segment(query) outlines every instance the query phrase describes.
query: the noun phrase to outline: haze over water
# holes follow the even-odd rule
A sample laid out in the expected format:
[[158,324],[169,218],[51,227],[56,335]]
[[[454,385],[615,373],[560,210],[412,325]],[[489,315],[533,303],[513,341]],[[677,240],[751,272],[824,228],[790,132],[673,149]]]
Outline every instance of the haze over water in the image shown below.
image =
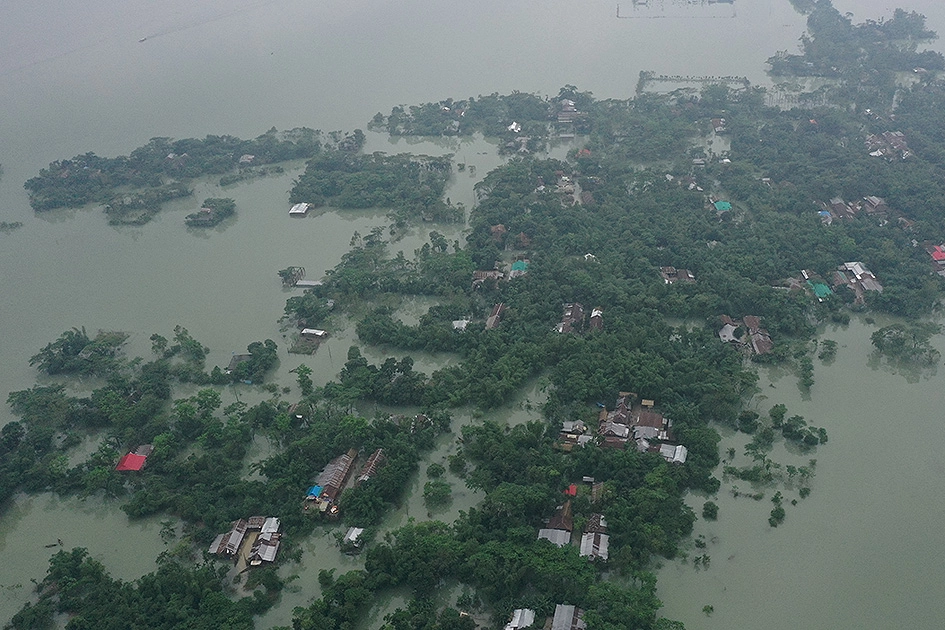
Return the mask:
[[[363,128],[374,113],[402,104],[517,90],[554,94],[567,83],[602,97],[631,97],[640,69],[664,74],[741,75],[766,85],[763,60],[778,50],[794,50],[805,23],[786,0],[736,0],[734,19],[616,19],[615,2],[591,0],[445,2],[434,0],[232,0],[101,0],[77,4],[36,0],[0,3],[0,221],[22,221],[25,227],[0,237],[0,398],[37,380],[28,358],[68,327],[119,329],[132,333],[129,355],[146,353],[153,331],[167,335],[179,323],[211,349],[208,365],[222,364],[253,339],[279,340],[282,363],[276,380],[290,384],[299,358],[286,356],[277,322],[285,299],[274,271],[292,264],[303,264],[313,278],[339,261],[352,234],[384,223],[383,212],[326,212],[301,222],[288,221],[286,193],[299,170],[222,190],[211,183],[199,183],[194,197],[171,204],[148,226],[111,228],[98,208],[33,214],[21,184],[51,161],[90,151],[105,156],[126,154],[155,136],[198,137],[213,133],[253,137],[269,129],[307,126],[325,130]],[[938,426],[945,373],[910,385],[902,377],[867,367],[869,326],[856,323],[825,335],[843,343],[835,366],[817,366],[811,402],[801,401],[790,375],[765,388],[763,410],[779,401],[830,432],[831,441],[817,451],[818,467],[811,497],[792,509],[778,530],[767,528],[768,503],[722,498],[719,523],[696,530],[719,538],[710,568],[701,572],[669,562],[659,578],[667,615],[695,628],[939,627],[945,608],[941,487],[945,441]],[[118,577],[129,579],[150,569],[161,545],[158,523],[129,524],[118,508],[37,497],[0,513],[0,553],[29,560],[0,563],[0,620],[8,620],[29,596],[29,580],[43,578],[50,540],[87,547]],[[455,152],[484,174],[500,162],[487,143],[408,144],[369,133],[369,150]],[[208,196],[235,197],[238,217],[205,235],[186,231],[182,218]],[[308,360],[318,384],[335,377],[353,333],[350,326],[330,342],[335,354],[321,352]],[[894,4],[885,0],[836,0],[835,5],[858,20],[890,15]],[[945,5],[931,0],[917,0],[906,7],[927,14],[929,27],[945,35]],[[448,194],[471,205],[473,180],[460,173]],[[397,244],[409,254],[421,242],[422,229]],[[277,609],[267,621],[285,623],[291,610]],[[701,614],[705,603],[716,607],[712,618]],[[0,425],[13,418],[0,404]]]

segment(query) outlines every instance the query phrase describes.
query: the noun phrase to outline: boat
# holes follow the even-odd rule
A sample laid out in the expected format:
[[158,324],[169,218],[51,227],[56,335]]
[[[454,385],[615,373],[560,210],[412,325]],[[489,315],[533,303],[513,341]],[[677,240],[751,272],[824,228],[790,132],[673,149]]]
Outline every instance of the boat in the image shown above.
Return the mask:
[[140,43],[145,42],[147,40],[147,36],[141,38],[137,41]]

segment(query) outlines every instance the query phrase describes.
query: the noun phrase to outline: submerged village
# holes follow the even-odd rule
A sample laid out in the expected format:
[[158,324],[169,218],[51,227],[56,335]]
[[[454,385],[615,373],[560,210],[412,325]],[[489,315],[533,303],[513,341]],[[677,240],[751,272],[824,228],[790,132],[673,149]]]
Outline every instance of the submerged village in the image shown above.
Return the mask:
[[[387,208],[386,225],[352,237],[350,249],[332,270],[308,275],[302,257],[272,275],[288,298],[272,308],[285,338],[252,341],[225,366],[207,366],[208,349],[182,325],[150,336],[150,357],[125,356],[129,333],[74,328],[40,349],[30,362],[42,376],[34,387],[8,394],[17,420],[0,429],[0,502],[25,492],[107,497],[133,519],[166,515],[168,546],[154,572],[130,583],[115,578],[82,547],[57,550],[32,600],[5,626],[13,629],[64,627],[251,628],[294,587],[309,598],[292,611],[292,630],[360,629],[379,596],[398,592],[404,599],[382,619],[383,630],[678,629],[683,624],[661,616],[654,566],[661,559],[679,559],[707,570],[711,541],[691,537],[696,520],[718,520],[720,491],[758,502],[758,519],[777,529],[816,487],[816,457],[829,458],[828,419],[806,419],[782,405],[758,406],[758,366],[778,366],[809,396],[816,366],[830,365],[838,344],[821,336],[824,324],[846,325],[854,315],[891,317],[871,336],[877,359],[899,367],[936,365],[933,314],[945,290],[945,57],[899,44],[932,39],[921,15],[898,10],[892,20],[855,24],[825,0],[793,3],[810,18],[800,54],[777,53],[767,61],[774,76],[824,80],[817,92],[797,92],[785,108],[766,89],[724,80],[651,93],[645,72],[633,98],[600,100],[570,84],[551,97],[517,92],[394,107],[370,120],[369,130],[395,137],[487,137],[506,160],[475,183],[477,206],[467,209],[444,196],[449,179],[472,170],[454,156],[366,153],[364,132],[270,131],[250,141],[224,135],[182,140],[158,138],[122,157],[102,158],[91,153],[56,161],[24,184],[35,212],[98,204],[110,223],[146,227],[166,203],[189,197],[197,180],[229,185],[271,176],[305,160],[276,218],[289,230],[306,230],[323,209]],[[318,533],[353,561],[347,572],[322,570],[315,585],[291,578],[305,540]],[[316,384],[306,360],[326,349],[349,321],[358,335],[335,379]],[[188,230],[213,230],[249,211],[232,198],[209,197],[184,219]],[[481,414],[507,405],[536,382],[542,387],[541,419],[507,427]],[[383,524],[419,477],[428,517],[389,530]],[[437,520],[461,483],[483,499],[448,522]],[[411,257],[395,250],[399,237],[418,224],[427,236]],[[298,363],[291,388],[269,382],[278,362]],[[744,452],[720,452],[721,430],[745,434]],[[400,308],[418,298],[430,305],[414,324],[404,323]],[[72,456],[85,435],[103,436],[96,449],[80,459]],[[427,373],[411,353],[450,358]],[[62,383],[84,378],[96,385],[80,396]],[[262,439],[271,447],[266,457],[251,459],[251,446]],[[258,396],[231,400],[229,386]]]

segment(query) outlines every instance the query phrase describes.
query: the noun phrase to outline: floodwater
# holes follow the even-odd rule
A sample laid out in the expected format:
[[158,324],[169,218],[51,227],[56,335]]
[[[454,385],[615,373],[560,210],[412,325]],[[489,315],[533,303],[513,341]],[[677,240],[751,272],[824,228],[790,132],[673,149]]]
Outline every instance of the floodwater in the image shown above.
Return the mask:
[[[812,425],[828,429],[829,442],[804,455],[777,447],[771,458],[785,465],[803,466],[813,457],[817,462],[810,495],[793,506],[789,504],[799,493],[782,489],[787,517],[776,530],[767,524],[774,488],[760,501],[731,495],[733,483],[742,493],[751,490],[747,481],[726,481],[715,500],[720,508],[717,522],[697,521],[694,534],[709,541],[705,550],[690,548],[690,556],[709,554],[711,561],[708,569],[681,561],[666,561],[657,582],[666,617],[684,621],[689,628],[765,628],[770,630],[848,628],[939,628],[945,611],[945,507],[940,490],[945,480],[942,421],[945,392],[942,366],[932,374],[900,374],[872,362],[869,334],[883,323],[869,325],[855,319],[848,327],[828,330],[821,337],[840,343],[836,361],[828,367],[815,359],[815,382],[809,398],[800,394],[795,376],[763,371],[754,405],[764,416],[773,404],[785,403],[789,415],[800,414]],[[750,463],[742,453],[745,435],[725,436],[720,449],[736,448],[735,466]],[[698,515],[707,496],[693,497],[689,502]],[[935,339],[939,350],[945,349],[945,337]],[[702,613],[704,605],[714,606],[710,617]]]
[[[268,129],[307,126],[325,130],[363,128],[373,115],[394,105],[517,90],[554,94],[565,84],[617,99],[632,95],[641,69],[668,75],[742,75],[766,85],[763,60],[778,50],[794,49],[805,24],[785,0],[736,0],[735,17],[619,18],[610,0],[532,2],[488,0],[466,4],[419,0],[269,0],[99,0],[94,3],[0,2],[0,221],[23,221],[23,228],[0,236],[0,397],[34,383],[28,357],[72,326],[128,331],[130,355],[148,353],[150,333],[169,335],[178,323],[211,349],[209,365],[224,365],[250,342],[269,337],[280,343],[281,364],[273,380],[293,387],[291,369],[304,361],[318,384],[335,377],[356,337],[352,324],[333,321],[338,333],[311,358],[287,354],[278,321],[286,297],[275,271],[302,264],[313,279],[338,262],[354,232],[385,224],[384,212],[320,211],[302,220],[288,219],[287,193],[302,164],[290,165],[285,174],[220,189],[212,181],[200,182],[193,198],[177,200],[145,227],[110,227],[97,207],[33,214],[21,184],[53,160],[91,151],[104,155],[126,154],[155,136],[190,137],[223,133],[252,138]],[[831,369],[819,368],[811,402],[801,401],[787,376],[766,392],[831,431],[831,442],[821,449],[812,496],[790,509],[784,526],[769,532],[765,505],[722,497],[711,569],[698,574],[669,563],[660,576],[667,614],[703,626],[755,627],[763,610],[765,626],[803,617],[794,627],[826,627],[826,620],[868,620],[867,626],[898,626],[901,619],[923,628],[941,612],[941,586],[945,581],[938,524],[945,502],[933,491],[944,470],[937,458],[943,444],[935,430],[943,375],[914,383],[866,365],[869,328],[857,323],[829,335],[845,344]],[[117,578],[130,579],[154,568],[154,558],[164,549],[158,522],[128,522],[116,502],[64,500],[43,496],[19,499],[0,513],[0,620],[7,620],[30,596],[30,579],[42,579],[54,540],[87,547]],[[258,627],[287,622],[292,608],[315,596],[317,569],[356,567],[358,560],[340,556],[329,532],[305,541],[302,566],[286,565],[285,576],[299,571],[299,592],[289,593]],[[481,139],[420,142],[368,133],[368,151],[452,153],[484,175],[500,162],[493,145]],[[182,220],[210,195],[236,198],[238,216],[207,232],[189,231]],[[390,516],[388,528],[427,514],[420,497],[426,466],[455,448],[446,438],[420,470],[404,506]],[[515,404],[490,416],[510,424],[537,418],[543,383],[537,378]],[[411,230],[391,248],[411,255],[434,227],[452,240],[462,238],[462,226],[423,226]],[[859,19],[890,14],[885,0],[836,0]],[[457,172],[447,195],[470,208],[476,177]],[[450,519],[479,499],[452,478],[454,502],[439,518]],[[945,34],[945,4],[918,0],[911,5],[929,16],[929,26]],[[416,367],[433,370],[456,358],[423,355]],[[228,387],[225,397],[262,398],[254,389]],[[423,314],[419,301],[398,311],[408,321]],[[455,425],[480,420],[470,412],[458,412]],[[701,616],[704,603],[716,606],[713,617]],[[13,417],[0,405],[0,425]],[[365,355],[381,359],[383,351],[371,348]]]

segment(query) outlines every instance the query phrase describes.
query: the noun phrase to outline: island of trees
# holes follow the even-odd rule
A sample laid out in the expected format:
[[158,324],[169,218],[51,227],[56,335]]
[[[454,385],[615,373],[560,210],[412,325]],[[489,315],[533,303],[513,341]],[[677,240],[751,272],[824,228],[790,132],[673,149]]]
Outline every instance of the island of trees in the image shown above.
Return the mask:
[[[395,135],[495,135],[510,159],[480,180],[465,242],[451,241],[435,230],[413,256],[391,255],[390,233],[382,227],[360,236],[320,285],[286,300],[285,321],[330,328],[332,316],[354,317],[359,343],[380,348],[386,360],[375,364],[353,345],[336,380],[316,387],[306,366],[295,369],[297,388],[286,391],[262,382],[278,358],[274,341],[257,341],[228,369],[206,370],[207,349],[178,326],[171,340],[154,334],[151,358],[126,359],[124,333],[67,330],[30,361],[48,376],[95,375],[102,383],[86,397],[47,382],[8,396],[19,419],[0,430],[0,501],[20,492],[101,493],[120,501],[130,518],[169,513],[184,522],[183,538],[154,573],[128,584],[114,580],[80,548],[55,555],[37,600],[12,619],[11,628],[49,627],[56,612],[71,614],[72,629],[134,618],[141,627],[252,627],[252,617],[271,606],[285,583],[272,566],[252,570],[237,600],[220,561],[198,553],[231,522],[250,514],[279,514],[285,531],[283,562],[299,557],[299,543],[322,522],[364,528],[364,567],[341,574],[321,572],[321,597],[294,612],[293,630],[340,630],[358,625],[378,594],[400,588],[409,601],[385,619],[385,630],[472,630],[480,620],[500,627],[517,607],[550,616],[558,603],[577,605],[590,629],[673,629],[682,625],[660,617],[652,560],[684,555],[697,514],[682,500],[689,489],[705,492],[701,518],[724,519],[715,500],[723,477],[745,484],[732,494],[770,501],[769,525],[777,528],[812,490],[817,450],[828,443],[828,430],[778,405],[756,410],[756,362],[793,368],[803,391],[816,387],[815,366],[832,362],[838,345],[814,340],[818,325],[870,310],[914,319],[879,329],[872,340],[878,351],[898,361],[938,361],[928,342],[937,327],[912,323],[938,306],[944,281],[930,252],[945,240],[945,88],[935,72],[943,58],[898,43],[929,38],[922,18],[902,11],[883,24],[853,25],[824,1],[797,3],[811,14],[802,57],[778,56],[775,72],[830,73],[831,91],[800,95],[793,109],[769,106],[765,89],[722,85],[603,101],[568,85],[553,98],[518,93],[398,107],[370,123]],[[452,167],[449,157],[363,155],[355,134],[316,151],[290,194],[290,201],[351,207],[388,206],[394,235],[409,222],[458,218],[442,195]],[[482,501],[450,523],[429,520],[382,533],[383,516],[398,503],[439,436],[452,430],[459,449],[445,461],[427,467],[423,498],[431,510],[450,501],[452,477],[485,494]],[[336,516],[303,507],[302,495],[323,468],[342,454],[381,450],[387,461],[372,478],[339,493]],[[507,427],[487,419],[453,427],[451,409],[499,409],[539,376],[547,389],[542,421]],[[604,434],[619,400],[632,400],[673,423],[650,443]],[[572,544],[558,545],[537,535],[550,521],[580,532],[605,517],[610,557],[589,560]],[[883,71],[900,71],[921,60],[927,72],[909,86],[896,88],[855,71],[862,57],[884,59]],[[254,405],[224,402],[216,385],[248,380],[271,397]],[[146,468],[130,476],[114,470],[119,454],[140,444],[154,445]],[[90,430],[104,435],[99,450],[73,466],[65,455]],[[719,453],[719,425],[752,435],[743,453]],[[416,295],[436,301],[414,326],[401,322],[398,307]],[[429,374],[415,368],[413,352],[448,353],[455,361]],[[254,434],[266,435],[274,453],[243,472]],[[775,442],[787,440],[805,461],[785,465],[770,458]],[[580,136],[565,160],[548,159],[541,146]],[[179,613],[139,619],[134,611],[186,599]],[[454,585],[465,594],[443,606],[436,594]],[[179,383],[198,384],[196,393],[173,399]],[[719,155],[708,141],[726,136],[731,148]],[[684,447],[686,457],[666,456],[660,446]],[[368,417],[368,402],[395,410]],[[704,551],[690,560],[705,568],[711,559]],[[58,189],[37,184],[38,200]],[[842,47],[822,42],[836,32]]]

